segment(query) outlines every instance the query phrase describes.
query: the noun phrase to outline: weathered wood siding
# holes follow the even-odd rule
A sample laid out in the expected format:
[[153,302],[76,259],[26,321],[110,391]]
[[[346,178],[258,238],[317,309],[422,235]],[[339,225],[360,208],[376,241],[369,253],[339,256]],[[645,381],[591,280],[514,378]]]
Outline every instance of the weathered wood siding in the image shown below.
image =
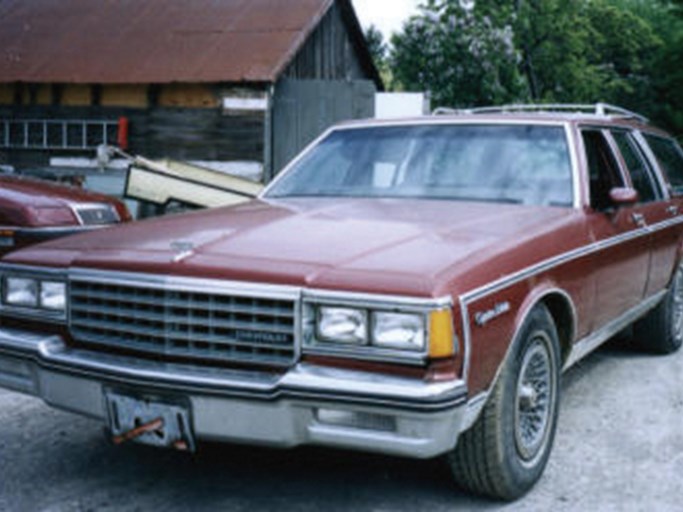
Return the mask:
[[343,13],[338,3],[335,3],[324,17],[303,46],[285,72],[283,77],[291,79],[349,80],[358,79],[367,79],[368,75],[364,71],[359,57],[343,19]]
[[[312,139],[333,123],[343,120],[374,115],[375,71],[369,58],[350,3],[335,1],[275,83],[190,83],[110,85],[106,84],[77,85],[59,84],[9,84],[0,88],[0,119],[44,119],[116,120],[122,115],[129,119],[129,152],[153,158],[165,157],[182,160],[227,161],[255,161],[263,164],[266,179],[277,172]],[[50,156],[93,156],[94,151],[3,149],[0,143],[0,162],[18,166],[48,166]],[[270,111],[236,112],[223,111],[222,103],[225,98],[264,98],[269,87],[275,87]]]
[[147,86],[135,84],[119,84],[115,85],[105,85],[97,87],[98,101],[99,105],[105,107],[123,107],[146,108],[148,104],[149,91]]
[[[99,106],[132,108],[169,107],[202,108],[218,108],[220,104],[220,94],[225,92],[229,93],[233,90],[242,91],[246,88],[242,85],[238,88],[223,85],[207,84],[170,83],[162,85],[148,84],[0,84],[0,105],[10,106],[17,105]],[[247,91],[260,91],[262,87],[252,88]]]
[[[264,113],[225,116],[219,108],[170,108],[158,107],[146,109],[134,109],[107,107],[44,107],[36,106],[0,107],[0,118],[19,119],[111,120],[116,121],[121,115],[129,118],[129,152],[152,158],[166,157],[183,160],[207,160],[226,161],[245,160],[262,162],[264,153]],[[84,155],[84,151],[54,151],[0,149],[0,163],[22,166],[47,165],[50,156]],[[87,156],[94,157],[91,150]]]
[[331,125],[340,121],[374,116],[374,96],[378,88],[363,65],[363,61],[359,53],[358,41],[354,41],[349,30],[349,17],[352,13],[345,12],[341,4],[336,2],[308,38],[276,85],[273,101],[271,168],[266,170],[273,175],[280,171],[298,152]]

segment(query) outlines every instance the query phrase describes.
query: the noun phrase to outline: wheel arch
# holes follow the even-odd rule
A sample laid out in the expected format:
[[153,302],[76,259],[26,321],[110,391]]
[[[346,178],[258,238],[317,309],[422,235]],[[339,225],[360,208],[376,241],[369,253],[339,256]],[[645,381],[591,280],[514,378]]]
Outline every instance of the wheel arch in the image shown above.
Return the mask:
[[556,286],[547,285],[538,287],[528,294],[518,309],[515,318],[512,334],[505,355],[499,364],[494,376],[485,391],[479,394],[473,402],[471,411],[465,424],[465,430],[475,422],[489,398],[491,391],[499,379],[503,370],[507,364],[524,323],[535,307],[542,305],[549,311],[557,330],[560,347],[561,369],[565,366],[571,352],[577,328],[577,314],[574,302],[568,292]]
[[562,364],[564,364],[570,354],[577,327],[577,317],[576,308],[572,299],[568,292],[556,286],[543,286],[530,293],[519,309],[515,323],[515,332],[512,341],[516,338],[524,322],[533,309],[539,305],[545,306],[549,312],[555,325],[560,343]]
[[562,362],[564,364],[568,358],[571,350],[576,333],[576,309],[570,296],[564,290],[556,289],[549,292],[543,296],[540,302],[546,306],[552,317],[557,330],[560,343]]

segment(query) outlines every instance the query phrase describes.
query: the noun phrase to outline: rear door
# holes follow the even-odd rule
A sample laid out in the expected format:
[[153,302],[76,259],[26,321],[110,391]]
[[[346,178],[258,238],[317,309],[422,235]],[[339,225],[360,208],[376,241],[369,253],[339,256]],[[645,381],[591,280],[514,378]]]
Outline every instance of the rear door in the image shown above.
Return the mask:
[[666,197],[665,204],[659,205],[653,215],[661,219],[660,223],[652,227],[657,230],[655,234],[650,283],[648,290],[653,293],[667,285],[680,255],[679,250],[683,228],[683,152],[675,140],[658,135],[650,134],[635,133],[634,138],[662,182]]

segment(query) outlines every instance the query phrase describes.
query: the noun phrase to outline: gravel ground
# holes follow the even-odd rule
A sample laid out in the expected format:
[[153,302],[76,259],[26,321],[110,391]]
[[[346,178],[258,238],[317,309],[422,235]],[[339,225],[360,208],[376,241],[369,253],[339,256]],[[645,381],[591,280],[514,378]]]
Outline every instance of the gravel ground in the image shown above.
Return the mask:
[[513,504],[502,505],[474,498],[457,491],[440,461],[416,461],[311,448],[284,451],[204,444],[195,456],[134,445],[115,447],[105,441],[99,423],[48,408],[39,400],[0,390],[0,511],[101,511],[196,510],[399,511],[505,510],[656,511],[683,510],[683,352],[667,357],[646,356],[610,346],[590,356],[564,376],[560,422],[554,450],[542,481],[524,498]]

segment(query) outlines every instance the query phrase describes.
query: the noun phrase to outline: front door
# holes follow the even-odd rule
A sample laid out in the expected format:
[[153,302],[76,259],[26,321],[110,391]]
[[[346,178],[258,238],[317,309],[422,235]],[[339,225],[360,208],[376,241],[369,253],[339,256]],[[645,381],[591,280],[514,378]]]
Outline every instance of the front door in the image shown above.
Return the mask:
[[590,184],[590,204],[587,217],[596,250],[592,256],[596,301],[592,321],[592,329],[596,330],[640,303],[646,291],[650,261],[650,247],[647,235],[646,212],[642,204],[615,206],[608,195],[613,188],[628,186],[607,132],[601,129],[587,128],[581,131]]

